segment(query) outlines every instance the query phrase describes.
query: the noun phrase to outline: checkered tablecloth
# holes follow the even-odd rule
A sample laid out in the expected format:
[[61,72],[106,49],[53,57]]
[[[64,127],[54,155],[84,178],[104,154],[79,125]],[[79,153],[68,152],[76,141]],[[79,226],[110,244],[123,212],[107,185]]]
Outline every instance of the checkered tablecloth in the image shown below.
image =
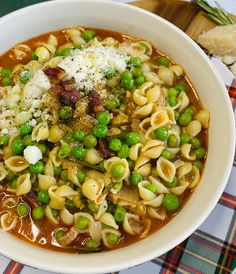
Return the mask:
[[[179,245],[162,256],[143,264],[117,273],[122,274],[134,274],[183,273],[206,274],[219,273],[226,274],[236,272],[236,181],[236,166],[232,168],[228,184],[217,205],[204,223],[187,239]],[[0,274],[49,274],[49,272],[39,270],[31,268],[10,260],[0,255]],[[236,81],[230,72],[226,70],[222,63],[214,57],[212,61],[222,77],[227,87],[236,118]],[[41,0],[0,0],[0,16],[18,8],[43,1]],[[236,0],[227,0],[233,7],[236,3]],[[127,2],[129,0],[116,0],[114,1]],[[226,0],[222,0],[224,5]]]

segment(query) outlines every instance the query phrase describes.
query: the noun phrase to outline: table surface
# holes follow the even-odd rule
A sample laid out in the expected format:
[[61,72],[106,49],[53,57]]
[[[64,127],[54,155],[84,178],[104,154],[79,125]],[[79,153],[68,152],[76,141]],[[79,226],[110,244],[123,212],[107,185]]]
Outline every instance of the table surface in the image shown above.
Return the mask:
[[[147,274],[168,273],[202,273],[206,274],[219,273],[232,273],[236,268],[236,178],[236,167],[232,167],[230,178],[224,192],[215,208],[203,224],[187,239],[178,246],[162,256],[143,264],[117,273],[124,274],[139,274],[143,273]],[[9,274],[15,274],[19,273],[26,274],[48,274],[49,272],[39,270],[24,266],[0,255],[0,273]],[[236,116],[236,81],[218,60],[213,57],[212,62],[220,73],[228,89],[231,99],[235,114]],[[22,7],[32,4],[43,2],[43,0],[0,0],[0,16]],[[229,11],[236,14],[236,0],[219,0],[220,4]],[[129,0],[114,0],[120,2],[129,2]],[[221,216],[220,221],[218,216]]]

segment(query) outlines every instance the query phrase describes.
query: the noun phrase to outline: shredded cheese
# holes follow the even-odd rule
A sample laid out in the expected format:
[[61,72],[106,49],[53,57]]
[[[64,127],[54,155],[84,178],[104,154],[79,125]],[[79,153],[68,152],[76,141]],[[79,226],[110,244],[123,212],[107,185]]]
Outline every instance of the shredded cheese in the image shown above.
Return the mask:
[[121,52],[118,48],[110,47],[98,46],[100,47],[90,47],[83,50],[75,50],[73,54],[64,58],[59,64],[58,66],[64,70],[67,74],[69,78],[74,78],[78,89],[83,90],[91,90],[102,81],[105,81],[105,73],[111,68],[116,70],[121,73],[126,69],[126,62],[129,57],[125,53]]

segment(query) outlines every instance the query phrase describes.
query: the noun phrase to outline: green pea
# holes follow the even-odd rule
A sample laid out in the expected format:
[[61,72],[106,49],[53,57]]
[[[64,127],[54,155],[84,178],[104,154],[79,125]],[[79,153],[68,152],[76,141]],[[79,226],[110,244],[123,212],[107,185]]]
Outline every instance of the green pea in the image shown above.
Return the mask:
[[132,69],[132,71],[131,71],[134,77],[142,76],[143,74],[142,69],[139,67],[134,67],[136,68]]
[[55,237],[57,241],[61,239],[65,234],[66,233],[62,230],[57,230],[55,233]]
[[164,149],[161,154],[162,157],[168,160],[171,160],[172,156],[171,152],[169,150],[165,149]]
[[9,135],[8,134],[4,134],[0,136],[0,147],[1,145],[4,146],[8,145],[9,141]]
[[20,139],[18,138],[14,140],[13,141],[11,144],[11,149],[14,155],[22,155],[23,152],[25,147],[23,141]]
[[87,135],[84,139],[84,146],[87,148],[92,148],[96,146],[97,144],[97,140],[95,136],[91,135]]
[[73,133],[67,133],[64,137],[64,141],[68,144],[70,144],[74,142],[75,141]]
[[111,110],[118,108],[120,105],[120,100],[118,98],[114,96],[111,96],[107,98],[104,104],[105,109],[110,110]]
[[61,159],[65,158],[69,156],[71,151],[71,147],[67,145],[64,145],[60,147],[58,151],[58,157]]
[[133,79],[133,75],[131,71],[127,70],[123,71],[125,72],[122,72],[121,76],[121,80],[128,80]]
[[188,134],[184,133],[181,133],[180,136],[180,142],[181,144],[185,144],[190,142],[191,138]]
[[96,249],[99,245],[95,240],[91,239],[90,239],[86,241],[85,246],[87,249],[91,250]]
[[195,152],[197,158],[200,159],[204,158],[206,153],[206,150],[202,147],[200,147],[196,149]]
[[13,83],[12,79],[8,77],[3,77],[2,80],[2,86],[11,86]]
[[200,171],[203,170],[204,166],[204,165],[201,161],[197,160],[195,160],[193,164],[193,165],[197,167]]
[[85,137],[85,133],[81,130],[79,129],[74,132],[74,136],[75,140],[79,141],[83,141]]
[[61,175],[60,175],[62,180],[65,181],[69,180],[68,179],[68,170],[63,170],[61,171]]
[[121,148],[122,144],[120,140],[121,139],[115,138],[113,139],[111,139],[109,143],[109,149],[113,150],[114,151],[119,151]]
[[109,68],[111,69],[108,69],[105,75],[106,78],[109,79],[110,79],[115,76],[116,72],[117,71],[113,68]]
[[177,103],[178,101],[176,97],[175,96],[171,96],[169,97],[168,98],[168,102],[169,106],[174,107]]
[[108,132],[108,127],[106,125],[102,124],[98,124],[94,126],[92,130],[93,135],[97,137],[98,138],[103,138],[107,136]]
[[168,211],[175,211],[179,208],[180,204],[179,198],[175,195],[170,193],[169,193],[165,194],[165,195],[163,199],[163,207]]
[[86,150],[81,146],[77,146],[73,148],[72,152],[75,159],[77,159],[84,158],[86,153]]
[[169,59],[167,57],[163,56],[161,57],[159,57],[157,61],[157,63],[159,66],[163,66],[168,67],[170,62],[169,63]]
[[117,244],[119,240],[119,236],[116,234],[112,233],[108,233],[106,237],[107,241],[109,245],[116,245]]
[[141,59],[138,57],[131,57],[130,62],[129,60],[129,64],[135,67],[141,67],[142,63]]
[[156,185],[148,183],[144,185],[144,188],[148,190],[153,193],[156,193],[157,192],[157,188]]
[[54,166],[54,175],[56,176],[60,176],[62,171],[62,166],[61,165],[59,166]]
[[80,183],[83,183],[85,179],[85,173],[83,171],[79,170],[76,175]]
[[196,149],[201,147],[201,142],[202,144],[201,140],[195,137],[191,140],[192,147]]
[[25,203],[19,203],[17,207],[17,212],[19,216],[24,217],[28,214],[29,210],[28,204],[27,206]]
[[123,222],[125,217],[126,211],[126,209],[125,208],[121,206],[117,206],[114,213],[114,217],[115,221],[119,222]]
[[169,147],[173,148],[177,147],[178,143],[178,140],[176,136],[172,134],[168,137],[168,139],[167,143]]
[[52,215],[55,217],[57,217],[59,214],[59,210],[57,210],[53,208],[51,208]]
[[171,182],[165,181],[163,181],[164,185],[169,188],[171,188],[176,187],[178,183],[177,178],[178,177],[174,177],[174,178]]
[[35,53],[34,51],[31,56],[31,59],[34,60],[38,60],[39,58]]
[[153,133],[155,137],[156,138],[163,141],[167,140],[168,136],[168,131],[165,127],[161,127],[157,129],[156,129]]
[[25,124],[20,125],[20,130],[19,128],[20,135],[24,136],[26,135],[30,135],[32,132],[32,126],[27,123],[23,123]]
[[135,80],[135,84],[139,86],[140,85],[142,85],[145,81],[145,79],[143,75],[138,76]]
[[183,111],[186,113],[188,113],[192,115],[193,116],[194,115],[194,111],[192,107],[188,107]]
[[123,144],[118,152],[118,154],[117,154],[119,158],[128,158],[129,156],[129,146],[125,144]]
[[17,178],[15,178],[11,183],[11,187],[14,189],[18,188],[17,187]]
[[84,230],[88,227],[89,223],[90,220],[86,217],[84,216],[78,216],[80,217],[76,218],[75,223],[75,227],[80,230]]
[[134,80],[132,79],[124,79],[122,80],[121,81],[121,87],[123,87],[128,90],[130,90],[134,88]]
[[14,180],[16,176],[11,170],[9,170],[5,178],[5,180],[7,180],[9,182]]
[[178,121],[180,115],[178,111],[174,110],[174,112],[175,120]]
[[108,201],[108,206],[106,211],[109,213],[114,214],[115,209],[115,205],[113,203],[109,202]]
[[44,218],[45,214],[45,210],[43,206],[37,206],[33,209],[32,214],[34,219],[39,220]]
[[48,150],[47,146],[45,144],[41,143],[37,144],[37,146],[40,150],[43,155],[46,155]]
[[73,118],[73,108],[69,106],[64,106],[60,108],[59,111],[59,116],[61,120],[69,120]]
[[178,120],[178,124],[181,126],[187,126],[192,120],[192,115],[189,113],[184,112],[182,113],[181,113],[179,118]]
[[124,166],[118,163],[116,163],[112,166],[111,171],[111,176],[115,178],[119,178],[123,176],[125,172],[125,170]]
[[186,92],[187,90],[187,86],[183,83],[178,83],[175,85],[175,89],[179,92],[177,93]]
[[140,142],[141,140],[141,139],[140,135],[136,132],[131,132],[127,133],[124,137],[124,139],[125,143],[129,146],[132,146]]
[[99,207],[95,202],[91,201],[90,203],[89,201],[88,207],[93,213],[97,213],[99,208]]
[[20,75],[20,79],[21,83],[25,85],[30,79],[32,76],[32,74],[30,72],[26,71],[24,73],[23,71]]
[[87,42],[88,42],[94,38],[96,34],[97,33],[93,30],[85,30],[82,34],[82,38]]
[[42,190],[38,192],[37,197],[38,201],[44,204],[48,204],[50,202],[50,198],[48,192],[49,191],[46,191]]
[[178,95],[178,91],[174,88],[172,87],[168,89],[168,95],[169,97],[174,96],[176,97]]
[[30,164],[29,168],[29,172],[33,174],[39,174],[44,172],[44,163],[41,161],[39,161],[34,164]]
[[143,179],[141,174],[137,172],[133,172],[129,177],[129,182],[133,185],[137,186]]
[[10,77],[10,76],[12,72],[12,70],[8,68],[3,68],[1,71],[1,76],[4,77]]
[[103,124],[106,125],[110,124],[110,116],[108,112],[102,112],[98,113],[96,118],[97,118],[99,124]]
[[67,48],[59,48],[57,49],[55,54],[58,56],[67,56],[72,54],[74,49],[74,47],[69,47]]
[[65,203],[65,207],[69,210],[73,210],[73,209],[75,206],[74,202],[71,200],[67,199]]

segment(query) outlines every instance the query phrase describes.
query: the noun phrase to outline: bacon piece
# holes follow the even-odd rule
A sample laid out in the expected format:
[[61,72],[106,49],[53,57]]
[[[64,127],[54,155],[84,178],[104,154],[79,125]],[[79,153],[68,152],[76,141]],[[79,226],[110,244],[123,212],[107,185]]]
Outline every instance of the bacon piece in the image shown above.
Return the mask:
[[99,140],[98,145],[99,152],[101,156],[101,157],[106,158],[115,156],[114,155],[114,154],[108,147],[108,146],[107,142],[103,140]]
[[102,103],[102,101],[99,95],[100,94],[98,94],[95,92],[93,92],[90,96],[90,100],[93,107],[100,106]]
[[60,99],[63,104],[68,105],[74,107],[75,107],[76,103],[81,99],[81,95],[79,91],[74,90],[69,92],[66,91],[62,93]]
[[74,79],[72,77],[71,79],[65,80],[61,80],[60,83],[64,88],[67,92],[75,91],[76,89],[76,83]]
[[58,67],[52,68],[48,67],[44,69],[43,68],[43,72],[48,76],[52,78],[57,78],[60,73],[64,71],[64,70]]

